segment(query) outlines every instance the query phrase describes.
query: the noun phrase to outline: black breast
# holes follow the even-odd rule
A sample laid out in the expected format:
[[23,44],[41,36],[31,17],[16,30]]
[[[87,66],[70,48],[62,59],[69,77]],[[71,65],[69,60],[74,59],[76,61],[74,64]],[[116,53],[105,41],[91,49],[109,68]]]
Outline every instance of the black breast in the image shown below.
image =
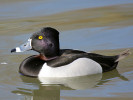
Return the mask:
[[40,58],[35,55],[34,55],[32,56],[31,56],[25,59],[21,64],[19,68],[19,72],[24,75],[27,76],[33,77],[37,77],[39,73],[40,70],[45,62],[46,61],[41,60]]

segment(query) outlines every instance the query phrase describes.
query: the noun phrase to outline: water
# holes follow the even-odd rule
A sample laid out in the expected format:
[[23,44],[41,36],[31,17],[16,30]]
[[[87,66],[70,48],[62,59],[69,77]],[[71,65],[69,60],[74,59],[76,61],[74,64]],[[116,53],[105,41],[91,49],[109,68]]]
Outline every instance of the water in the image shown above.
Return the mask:
[[21,1],[21,0],[16,2],[16,0],[10,0],[9,4],[8,2],[5,3],[6,0],[3,1],[5,2],[1,2],[0,7],[1,18],[5,19],[8,18],[19,18],[35,16],[46,15],[58,13],[68,11],[80,9],[87,8],[98,7],[114,5],[121,4],[129,3],[133,3],[133,1],[131,0],[126,0],[128,1],[122,0],[118,0],[114,2],[110,0],[111,1],[102,0],[98,1],[100,0],[89,1],[91,0],[72,0],[74,1],[70,0],[41,0],[35,1],[37,0],[30,1],[32,0],[27,0]]
[[34,32],[38,30],[42,27],[50,26],[55,28],[60,31],[60,38],[61,48],[67,48],[78,49],[102,54],[107,55],[113,55],[118,54],[129,47],[133,53],[133,32],[133,0],[119,0],[115,1],[97,0],[90,1],[90,0],[73,0],[74,1],[68,0],[29,0],[1,0],[0,3],[0,99],[3,100],[89,100],[87,99],[98,100],[110,99],[119,100],[133,100],[133,65],[132,61],[133,57],[132,54],[125,59],[120,62],[117,69],[110,72],[105,73],[96,75],[86,76],[71,78],[53,78],[55,79],[41,78],[39,79],[22,76],[18,73],[18,69],[21,62],[27,57],[34,54],[38,54],[36,52],[30,51],[23,53],[10,54],[11,49],[25,42],[30,36]]

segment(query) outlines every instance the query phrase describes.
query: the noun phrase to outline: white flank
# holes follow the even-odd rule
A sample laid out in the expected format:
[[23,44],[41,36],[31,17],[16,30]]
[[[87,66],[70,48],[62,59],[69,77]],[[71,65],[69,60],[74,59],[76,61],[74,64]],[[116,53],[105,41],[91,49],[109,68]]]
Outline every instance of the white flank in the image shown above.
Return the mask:
[[45,63],[40,71],[39,75],[37,76],[40,77],[71,77],[80,76],[89,75],[93,74],[102,73],[102,69],[100,65],[101,64],[99,64],[96,62],[90,59],[86,58],[80,58],[67,65],[54,68],[47,65],[47,63]]

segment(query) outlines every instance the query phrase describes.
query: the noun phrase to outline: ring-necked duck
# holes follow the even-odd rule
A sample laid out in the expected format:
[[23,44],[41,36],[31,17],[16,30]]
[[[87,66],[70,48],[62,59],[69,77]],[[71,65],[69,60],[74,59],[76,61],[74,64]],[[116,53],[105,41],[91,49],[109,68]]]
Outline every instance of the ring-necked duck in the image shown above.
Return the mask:
[[88,75],[100,73],[110,71],[116,68],[118,64],[119,61],[131,53],[127,50],[118,55],[112,56],[106,56],[93,53],[88,53],[83,51],[68,49],[60,49],[59,40],[59,32],[55,29],[50,27],[46,27],[44,28],[43,28],[39,31],[35,33],[29,38],[27,42],[19,47],[15,47],[17,48],[11,50],[11,52],[21,52],[29,50],[33,50],[36,51],[40,53],[40,55],[33,55],[27,58],[20,64],[19,71],[22,74],[26,76],[35,77],[71,77]]

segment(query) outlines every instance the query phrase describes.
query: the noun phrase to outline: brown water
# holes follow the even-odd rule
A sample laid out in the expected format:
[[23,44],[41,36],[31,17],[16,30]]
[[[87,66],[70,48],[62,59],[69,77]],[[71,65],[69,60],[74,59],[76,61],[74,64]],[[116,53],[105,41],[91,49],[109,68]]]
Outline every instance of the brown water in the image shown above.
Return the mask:
[[31,55],[36,54],[36,52],[30,51],[23,53],[10,54],[10,50],[15,47],[26,41],[32,33],[38,30],[42,27],[50,26],[55,28],[60,31],[60,38],[61,48],[68,48],[84,50],[102,54],[107,55],[113,55],[118,54],[129,47],[133,53],[133,50],[133,1],[131,0],[116,0],[118,1],[96,0],[91,1],[89,0],[72,0],[33,0],[1,0],[0,3],[0,100],[90,100],[113,100],[132,100],[133,98],[133,60],[133,56],[132,54],[125,59],[120,62],[117,69],[106,73],[96,75],[86,76],[71,78],[57,78],[51,79],[45,78],[39,79],[35,78],[31,78],[19,75],[18,71],[19,65],[25,58]]

